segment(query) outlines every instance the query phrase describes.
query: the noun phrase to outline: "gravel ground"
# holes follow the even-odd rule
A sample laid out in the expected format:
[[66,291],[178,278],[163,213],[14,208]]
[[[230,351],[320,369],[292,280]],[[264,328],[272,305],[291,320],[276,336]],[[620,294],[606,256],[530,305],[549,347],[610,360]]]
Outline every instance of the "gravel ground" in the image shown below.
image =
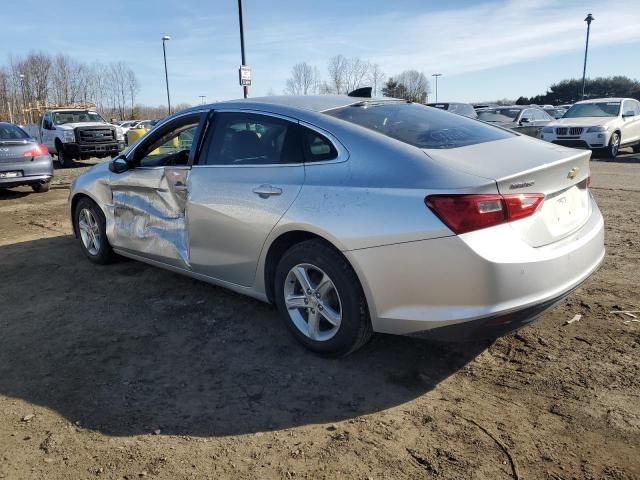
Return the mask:
[[[592,161],[593,191],[605,216],[607,255],[604,266],[564,303],[518,333],[489,344],[436,344],[416,339],[380,335],[359,353],[342,360],[325,360],[306,351],[291,338],[271,307],[233,293],[129,260],[103,268],[87,262],[72,236],[66,210],[69,181],[92,163],[57,172],[52,190],[38,195],[25,188],[0,193],[0,302],[0,478],[15,479],[95,478],[130,479],[145,477],[172,479],[212,478],[499,479],[640,479],[640,323],[631,317],[608,313],[616,309],[640,310],[640,156],[626,153],[616,162]],[[566,324],[575,314],[582,314],[580,321]]]

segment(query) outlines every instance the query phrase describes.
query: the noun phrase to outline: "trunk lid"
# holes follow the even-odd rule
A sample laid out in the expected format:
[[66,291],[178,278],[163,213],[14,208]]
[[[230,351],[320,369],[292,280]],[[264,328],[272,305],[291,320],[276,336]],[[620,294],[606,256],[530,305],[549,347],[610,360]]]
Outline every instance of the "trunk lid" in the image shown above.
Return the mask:
[[591,151],[571,149],[527,137],[519,136],[513,138],[453,149],[431,150],[424,150],[434,160],[443,162],[451,168],[494,180],[500,193],[504,195],[531,193],[541,193],[545,195],[545,199],[533,215],[510,223],[511,227],[516,230],[524,241],[531,246],[536,247],[547,245],[568,236],[586,222],[590,214],[589,193],[587,187],[587,179],[590,175],[589,166]]
[[0,164],[13,163],[32,160],[30,157],[24,157],[23,154],[29,150],[33,149],[37,144],[34,140],[6,140],[4,141],[0,141]]

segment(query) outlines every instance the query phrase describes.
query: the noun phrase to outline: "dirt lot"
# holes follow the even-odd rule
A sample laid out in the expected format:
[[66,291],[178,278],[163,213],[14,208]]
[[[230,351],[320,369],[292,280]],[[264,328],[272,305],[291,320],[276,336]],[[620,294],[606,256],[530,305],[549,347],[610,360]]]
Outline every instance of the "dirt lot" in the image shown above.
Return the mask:
[[[608,313],[615,309],[640,310],[640,156],[626,153],[615,163],[592,161],[595,195],[606,219],[608,252],[604,266],[564,303],[521,332],[490,344],[444,345],[409,338],[378,336],[365,349],[344,360],[327,360],[306,352],[293,340],[270,307],[239,295],[129,260],[104,268],[89,263],[72,237],[66,211],[67,183],[86,168],[57,171],[56,184],[48,194],[33,194],[26,188],[0,194],[0,478],[20,479],[87,478],[201,478],[510,479],[640,479],[640,324],[630,317]],[[564,324],[576,314],[583,315],[579,322]]]

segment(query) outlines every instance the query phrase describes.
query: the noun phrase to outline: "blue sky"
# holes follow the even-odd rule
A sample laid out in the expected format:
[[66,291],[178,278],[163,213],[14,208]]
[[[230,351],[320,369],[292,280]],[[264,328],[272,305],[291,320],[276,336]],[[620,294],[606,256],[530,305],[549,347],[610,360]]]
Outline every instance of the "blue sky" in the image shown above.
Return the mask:
[[[590,11],[595,17],[591,34],[588,76],[625,75],[640,79],[640,10],[638,0],[493,0],[485,1],[369,0],[365,1],[313,0],[243,0],[248,64],[253,68],[252,96],[264,95],[271,90],[281,94],[293,63],[308,61],[325,74],[327,60],[334,55],[357,56],[380,64],[387,76],[414,68],[427,74],[443,73],[438,86],[440,100],[478,101],[543,93],[551,83],[564,78],[581,77],[586,25],[582,20]],[[167,45],[172,102],[199,103],[198,95],[206,95],[208,101],[236,98],[243,94],[236,78],[240,57],[236,0],[111,0],[103,3],[83,0],[22,0],[18,9],[15,2],[1,2],[0,61],[35,50],[57,53],[63,52],[86,62],[126,61],[136,73],[141,83],[139,102],[160,105],[165,99],[161,36],[167,34],[173,37]]]

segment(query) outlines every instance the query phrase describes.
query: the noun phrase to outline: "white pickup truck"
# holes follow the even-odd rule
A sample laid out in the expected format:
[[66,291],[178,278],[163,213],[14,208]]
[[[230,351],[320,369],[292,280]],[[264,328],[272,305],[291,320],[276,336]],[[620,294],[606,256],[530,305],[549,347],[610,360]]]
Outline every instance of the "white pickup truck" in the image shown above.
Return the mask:
[[101,158],[114,156],[124,149],[125,145],[124,135],[121,128],[108,123],[94,110],[83,108],[62,108],[44,111],[37,124],[26,125],[24,129],[32,136],[48,147],[50,153],[56,155],[60,166],[65,167],[72,165],[75,159],[87,159],[91,157]]

